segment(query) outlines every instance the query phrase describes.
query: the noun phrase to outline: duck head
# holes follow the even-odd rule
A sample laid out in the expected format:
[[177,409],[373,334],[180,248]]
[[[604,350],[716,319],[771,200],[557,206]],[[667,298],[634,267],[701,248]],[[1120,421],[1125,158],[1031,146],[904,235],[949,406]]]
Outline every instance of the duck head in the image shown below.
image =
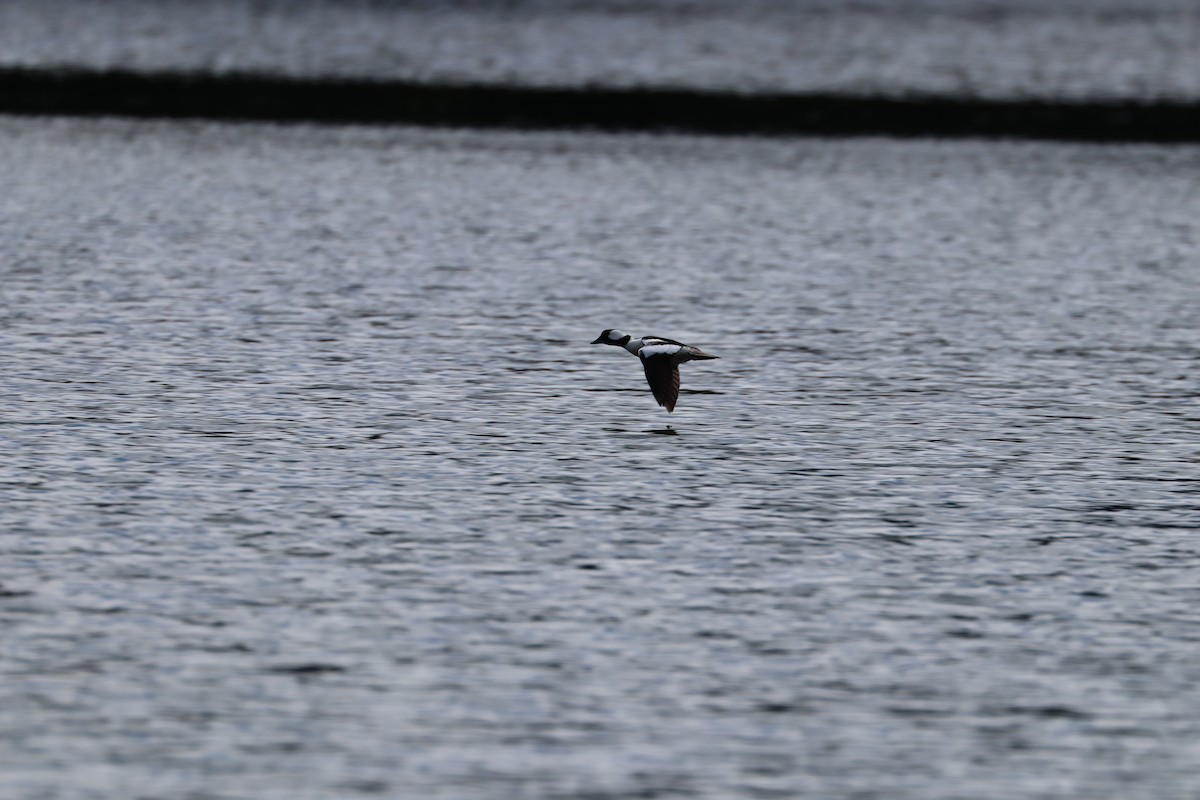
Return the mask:
[[605,344],[617,346],[623,346],[631,339],[630,335],[615,329],[605,329],[591,344]]

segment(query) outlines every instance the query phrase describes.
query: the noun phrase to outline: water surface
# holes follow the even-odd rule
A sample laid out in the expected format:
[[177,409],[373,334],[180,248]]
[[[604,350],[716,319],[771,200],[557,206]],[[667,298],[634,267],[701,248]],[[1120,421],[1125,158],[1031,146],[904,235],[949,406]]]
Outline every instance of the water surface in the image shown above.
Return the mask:
[[[0,753],[6,794],[25,797],[396,798],[1191,798],[1200,786],[1197,541],[1200,444],[1197,149],[1024,144],[623,137],[5,119],[0,157],[0,588]],[[654,404],[633,357],[588,343],[605,327],[682,338],[723,358],[683,366],[684,393],[670,418]]]
[[667,0],[414,0],[386,3],[357,0],[258,0],[107,0],[82,4],[71,0],[10,0],[0,6],[0,66],[232,73],[536,86],[685,88],[734,92],[792,92],[874,97],[932,94],[966,98],[1117,100],[1136,103],[1164,99],[1196,102],[1200,97],[1200,10],[1192,0]]

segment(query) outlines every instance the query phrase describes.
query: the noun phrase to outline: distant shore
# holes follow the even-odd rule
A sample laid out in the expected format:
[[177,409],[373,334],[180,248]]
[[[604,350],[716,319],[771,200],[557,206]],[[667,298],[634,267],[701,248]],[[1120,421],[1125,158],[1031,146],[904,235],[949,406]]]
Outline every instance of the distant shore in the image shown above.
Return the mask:
[[112,70],[0,68],[0,113],[327,123],[359,123],[523,129],[574,129],[721,134],[1014,138],[1090,141],[1185,143],[1200,142],[1200,103],[1183,100],[1011,100],[931,95],[861,96],[847,94],[749,93],[673,88],[541,87],[333,78],[304,78],[248,73],[217,74]]

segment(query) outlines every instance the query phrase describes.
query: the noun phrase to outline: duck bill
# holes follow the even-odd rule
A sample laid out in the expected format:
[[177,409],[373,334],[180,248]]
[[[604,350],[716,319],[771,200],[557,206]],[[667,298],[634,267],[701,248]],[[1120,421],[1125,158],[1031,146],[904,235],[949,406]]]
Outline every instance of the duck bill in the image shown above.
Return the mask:
[[592,344],[596,344],[603,343],[603,337],[598,337],[597,339],[590,343]]

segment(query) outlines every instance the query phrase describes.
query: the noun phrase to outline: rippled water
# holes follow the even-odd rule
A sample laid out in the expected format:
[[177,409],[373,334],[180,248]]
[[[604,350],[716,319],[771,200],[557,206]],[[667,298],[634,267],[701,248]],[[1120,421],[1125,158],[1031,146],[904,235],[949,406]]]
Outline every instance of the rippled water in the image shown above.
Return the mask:
[[1200,10],[1194,0],[736,0],[338,0],[8,0],[0,5],[0,67],[123,69],[217,73],[237,72],[535,86],[686,87],[719,91],[829,93],[866,97],[938,94],[969,98],[1118,100],[1135,104],[1155,99],[1200,102]]
[[[0,759],[6,796],[193,798],[771,798],[1194,798],[1200,790],[1200,543],[1198,149],[881,141],[769,141],[5,120],[0,158],[0,543]],[[607,326],[680,338],[723,357],[682,367],[684,393],[670,418],[652,402],[635,358],[588,342]]]

